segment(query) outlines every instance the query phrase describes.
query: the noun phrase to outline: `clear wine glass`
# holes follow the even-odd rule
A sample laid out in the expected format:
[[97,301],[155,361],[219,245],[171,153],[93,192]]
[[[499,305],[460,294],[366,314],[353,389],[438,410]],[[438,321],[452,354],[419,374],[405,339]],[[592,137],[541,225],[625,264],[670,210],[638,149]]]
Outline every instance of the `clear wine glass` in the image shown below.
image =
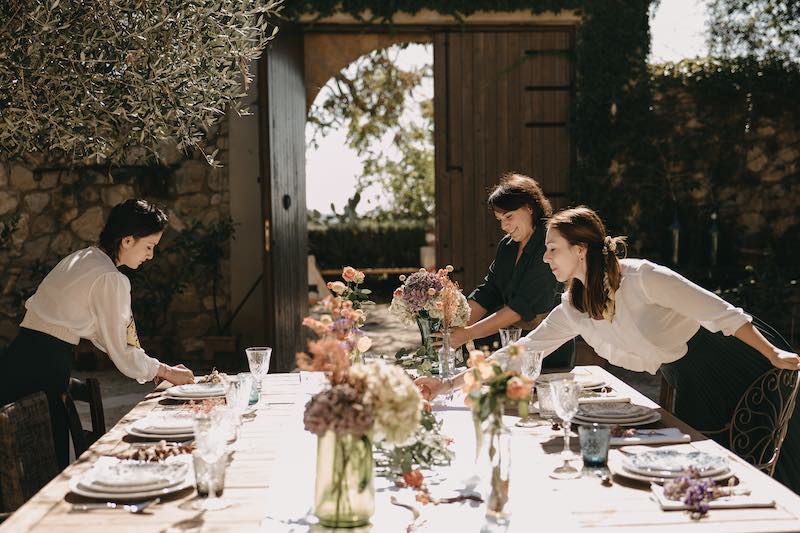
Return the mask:
[[260,396],[263,378],[268,374],[272,350],[270,347],[251,347],[244,350],[246,351],[249,367],[253,377],[254,384]]
[[516,342],[520,339],[522,331],[520,327],[513,327],[501,328],[499,332],[501,343],[501,347],[505,347],[511,344]]
[[562,424],[564,429],[564,446],[562,454],[565,463],[551,472],[550,477],[557,479],[571,479],[580,477],[580,471],[569,464],[569,460],[572,456],[569,446],[571,422],[578,409],[578,403],[580,392],[582,388],[580,384],[573,380],[558,380],[550,383],[551,393],[554,407],[557,414],[562,420]]
[[195,510],[214,511],[224,509],[230,506],[230,502],[217,496],[219,487],[214,487],[215,478],[214,473],[215,467],[226,453],[226,446],[230,429],[224,424],[219,424],[219,415],[202,413],[195,416],[193,424],[196,448],[197,452],[209,466],[205,471],[208,490],[208,497],[197,501],[194,505]]
[[[521,371],[522,374],[535,382],[541,372],[544,352],[523,348]],[[533,393],[533,386],[532,388],[527,415],[516,423],[516,427],[535,427],[545,424],[531,416],[532,401]]]

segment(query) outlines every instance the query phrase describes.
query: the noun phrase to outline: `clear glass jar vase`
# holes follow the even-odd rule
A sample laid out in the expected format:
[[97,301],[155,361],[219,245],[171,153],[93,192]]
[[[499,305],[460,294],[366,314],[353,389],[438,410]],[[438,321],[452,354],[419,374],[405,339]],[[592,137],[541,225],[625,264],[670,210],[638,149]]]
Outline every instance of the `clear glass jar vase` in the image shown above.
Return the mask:
[[435,361],[436,351],[433,346],[431,338],[431,334],[435,329],[435,319],[425,315],[419,315],[416,319],[421,338],[421,347],[425,357]]
[[345,435],[338,436],[331,430],[318,438],[315,495],[315,514],[323,526],[332,528],[361,526],[367,524],[374,512],[374,503],[375,493],[373,483],[374,470],[371,435],[367,434],[361,436]]
[[488,439],[487,447],[490,470],[489,487],[489,493],[486,503],[486,516],[496,520],[507,520],[510,516],[508,505],[510,489],[511,455],[511,431],[504,425],[502,408],[488,417],[485,427]]
[[455,374],[456,350],[451,346],[451,333],[449,328],[442,333],[442,347],[438,350],[439,370],[439,374],[442,379],[453,377]]

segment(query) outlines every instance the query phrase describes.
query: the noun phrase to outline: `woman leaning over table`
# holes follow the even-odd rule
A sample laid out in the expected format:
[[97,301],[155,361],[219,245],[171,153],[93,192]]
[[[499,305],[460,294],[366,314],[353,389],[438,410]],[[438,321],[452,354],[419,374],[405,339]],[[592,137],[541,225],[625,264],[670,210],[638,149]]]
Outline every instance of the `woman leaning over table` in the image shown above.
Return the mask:
[[[792,370],[800,370],[800,358],[772,328],[669,269],[645,260],[616,258],[617,247],[624,244],[623,238],[607,236],[603,222],[595,212],[585,206],[558,212],[548,221],[544,259],[558,280],[568,286],[561,302],[537,328],[520,341],[529,348],[549,354],[563,343],[579,335],[601,356],[616,365],[634,371],[662,372],[665,378],[676,390],[675,414],[698,430],[717,431],[728,423],[741,396],[754,380],[773,367]],[[800,416],[793,416],[777,468],[776,478],[794,490],[800,490]],[[431,378],[420,378],[417,383],[429,395],[434,396],[464,382],[462,374],[445,383]],[[505,350],[500,350],[492,357],[502,357]]]
[[[469,323],[466,327],[453,329],[451,336],[452,346],[458,346],[473,340],[494,336],[502,327],[517,326],[526,332],[534,329],[554,306],[560,286],[550,270],[540,259],[544,251],[545,223],[552,213],[551,205],[536,180],[524,175],[511,173],[503,176],[500,182],[490,193],[487,202],[505,235],[498,245],[495,257],[482,284],[469,295],[468,301],[471,311]],[[574,341],[569,341],[559,348],[548,358],[546,368],[572,368],[575,358]]]
[[167,216],[162,210],[146,201],[130,199],[114,207],[100,235],[99,245],[81,249],[62,259],[44,279],[33,296],[25,302],[26,312],[18,334],[0,359],[0,371],[7,379],[0,391],[0,406],[39,391],[45,392],[48,398],[56,455],[60,468],[67,467],[69,449],[66,413],[60,397],[68,388],[74,347],[81,338],[91,339],[93,344],[105,352],[122,373],[142,383],[158,378],[177,384],[193,383],[193,373],[182,365],[169,366],[146,354],[139,344],[131,309],[130,282],[117,268],[124,265],[135,270],[152,256],[166,226]]

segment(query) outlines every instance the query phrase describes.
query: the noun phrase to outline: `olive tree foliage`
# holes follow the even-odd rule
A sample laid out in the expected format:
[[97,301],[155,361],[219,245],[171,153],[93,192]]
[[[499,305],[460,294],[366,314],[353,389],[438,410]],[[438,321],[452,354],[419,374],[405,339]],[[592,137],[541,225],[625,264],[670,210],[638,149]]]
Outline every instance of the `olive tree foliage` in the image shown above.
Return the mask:
[[777,59],[790,62],[800,62],[800,2],[796,0],[709,0],[709,45],[713,55],[725,57],[750,56],[756,59]]
[[432,80],[432,64],[426,64],[404,68],[399,65],[398,54],[409,45],[397,45],[392,47],[376,50],[357,59],[328,82],[310,109],[308,120],[311,127],[310,145],[314,146],[333,129],[345,129],[348,145],[357,152],[362,161],[362,174],[358,177],[357,190],[345,209],[344,218],[352,218],[363,191],[375,184],[388,194],[388,208],[372,210],[371,216],[377,218],[403,217],[408,218],[432,217],[434,202],[433,102],[421,89],[424,82]]
[[[281,0],[130,0],[2,0],[0,8],[0,157],[13,158],[39,154],[39,159],[98,164],[118,164],[130,161],[132,152],[144,158],[156,156],[159,145],[170,139],[181,149],[198,148],[205,132],[223,117],[228,109],[242,112],[240,101],[252,79],[248,64],[258,56],[277,30],[269,17],[279,12]],[[205,156],[213,164],[214,152]]]

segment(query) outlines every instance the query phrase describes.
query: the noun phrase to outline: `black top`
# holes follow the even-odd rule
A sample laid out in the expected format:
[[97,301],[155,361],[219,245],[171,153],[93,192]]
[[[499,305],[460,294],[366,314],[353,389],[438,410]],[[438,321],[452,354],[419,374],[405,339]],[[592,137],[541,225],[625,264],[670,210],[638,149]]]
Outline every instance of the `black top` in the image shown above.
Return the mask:
[[491,313],[506,305],[520,315],[523,321],[531,321],[536,315],[549,312],[555,305],[555,297],[560,287],[548,265],[543,262],[545,228],[539,224],[524,249],[518,263],[516,259],[520,244],[506,236],[499,242],[495,258],[483,283],[470,294],[469,298],[474,300]]

